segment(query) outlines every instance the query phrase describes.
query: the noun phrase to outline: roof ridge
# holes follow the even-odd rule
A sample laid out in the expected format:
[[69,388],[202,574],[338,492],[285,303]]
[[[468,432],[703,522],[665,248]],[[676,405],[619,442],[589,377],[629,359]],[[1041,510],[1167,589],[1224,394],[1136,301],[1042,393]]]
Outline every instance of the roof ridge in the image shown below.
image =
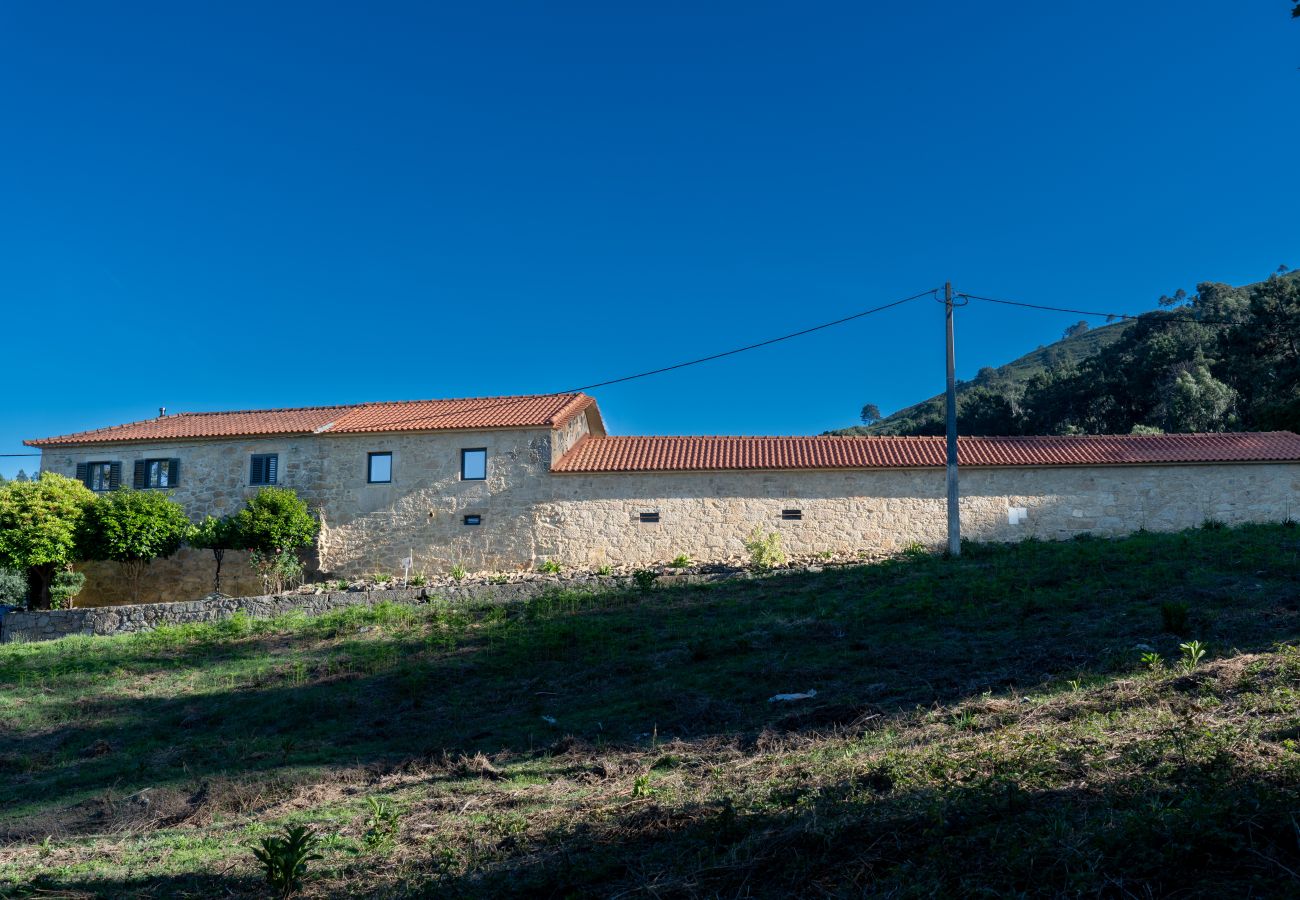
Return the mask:
[[[581,392],[564,392],[562,393],[549,393],[510,395],[491,395],[472,397],[453,397],[401,400],[377,401],[366,401],[354,403],[280,407],[264,407],[229,410],[197,411],[185,411],[167,416],[230,415],[244,415],[254,413],[300,412],[335,409],[354,409],[381,406],[409,405],[427,403],[455,403],[485,401],[541,399],[549,397],[576,397],[587,396]],[[139,424],[156,419],[143,419],[129,424]]]

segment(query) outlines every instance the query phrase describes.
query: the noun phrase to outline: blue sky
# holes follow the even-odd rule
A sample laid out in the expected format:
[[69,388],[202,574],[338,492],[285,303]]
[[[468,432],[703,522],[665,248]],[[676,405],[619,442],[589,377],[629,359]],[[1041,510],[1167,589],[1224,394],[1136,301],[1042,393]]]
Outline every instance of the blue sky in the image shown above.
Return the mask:
[[[716,352],[857,311],[952,280],[960,290],[1101,310],[1147,310],[1158,295],[1205,280],[1245,283],[1300,261],[1294,151],[1300,132],[1300,27],[1284,2],[935,3],[40,4],[0,4],[0,287],[7,340],[0,452],[23,452],[19,440],[177,411],[555,391]],[[853,423],[864,401],[891,410],[940,391],[943,380],[941,308],[929,300],[750,354],[595,392],[615,433],[812,433]],[[963,377],[1055,339],[1077,316],[973,305],[958,314],[958,370]],[[0,459],[7,476],[34,460]]]

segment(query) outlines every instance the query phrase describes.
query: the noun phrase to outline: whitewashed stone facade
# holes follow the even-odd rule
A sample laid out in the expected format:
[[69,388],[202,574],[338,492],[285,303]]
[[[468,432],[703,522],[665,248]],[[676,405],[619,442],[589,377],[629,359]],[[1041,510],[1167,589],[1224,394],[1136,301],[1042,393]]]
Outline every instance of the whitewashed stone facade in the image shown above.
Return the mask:
[[[940,468],[588,473],[553,473],[551,465],[587,435],[604,433],[594,406],[556,427],[219,439],[47,447],[42,468],[73,477],[78,463],[113,460],[129,474],[136,459],[179,458],[181,480],[172,493],[194,519],[235,513],[258,488],[249,484],[249,456],[273,452],[279,456],[279,485],[296,490],[318,513],[323,527],[311,562],[313,570],[339,577],[398,572],[401,558],[413,554],[415,571],[438,573],[458,564],[472,571],[532,570],[547,559],[568,567],[653,565],[684,553],[698,560],[729,559],[743,554],[743,542],[754,529],[780,532],[786,549],[797,554],[894,551],[916,542],[937,547],[945,541],[944,472]],[[1058,539],[1085,532],[1112,536],[1140,529],[1176,530],[1214,519],[1230,523],[1277,520],[1299,514],[1300,463],[1019,466],[962,469],[963,535],[976,540]],[[146,572],[141,600],[197,598],[211,590],[212,554],[186,550],[169,560],[155,561]],[[79,606],[128,602],[123,581],[112,564],[92,564]],[[227,593],[256,594],[263,590],[239,553],[229,553],[222,573]],[[489,476],[483,481],[461,480],[461,450],[486,448]],[[392,483],[367,483],[367,455],[378,451],[392,453]],[[658,523],[642,523],[642,512],[658,512]],[[783,510],[799,510],[799,520],[783,518]]]

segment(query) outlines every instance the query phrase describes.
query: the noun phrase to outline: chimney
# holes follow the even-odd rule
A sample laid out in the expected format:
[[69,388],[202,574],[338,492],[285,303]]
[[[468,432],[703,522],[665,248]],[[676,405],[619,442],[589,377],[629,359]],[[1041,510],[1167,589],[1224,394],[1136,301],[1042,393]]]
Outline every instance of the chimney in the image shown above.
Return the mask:
[[158,414],[159,418],[165,417],[166,413],[166,407],[159,407]]

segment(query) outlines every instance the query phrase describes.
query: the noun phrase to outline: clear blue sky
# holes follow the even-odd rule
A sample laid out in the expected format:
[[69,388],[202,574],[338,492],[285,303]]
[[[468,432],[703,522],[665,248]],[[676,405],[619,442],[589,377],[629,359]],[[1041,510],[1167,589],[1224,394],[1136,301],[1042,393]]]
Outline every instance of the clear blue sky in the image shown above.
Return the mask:
[[[1205,280],[1247,283],[1300,260],[1296,147],[1300,132],[1300,23],[1288,19],[1290,3],[1132,0],[1088,3],[653,3],[7,3],[0,6],[0,280],[6,334],[0,452],[21,452],[20,439],[152,416],[161,404],[175,411],[553,391],[687,359],[824,321],[951,280],[962,290],[1071,306],[1144,311],[1161,294]],[[864,401],[889,411],[939,391],[943,378],[940,307],[929,301],[733,359],[595,392],[616,433],[812,433],[853,423]],[[1076,316],[971,306],[958,319],[959,376],[1052,341]],[[35,461],[3,459],[5,475]]]

